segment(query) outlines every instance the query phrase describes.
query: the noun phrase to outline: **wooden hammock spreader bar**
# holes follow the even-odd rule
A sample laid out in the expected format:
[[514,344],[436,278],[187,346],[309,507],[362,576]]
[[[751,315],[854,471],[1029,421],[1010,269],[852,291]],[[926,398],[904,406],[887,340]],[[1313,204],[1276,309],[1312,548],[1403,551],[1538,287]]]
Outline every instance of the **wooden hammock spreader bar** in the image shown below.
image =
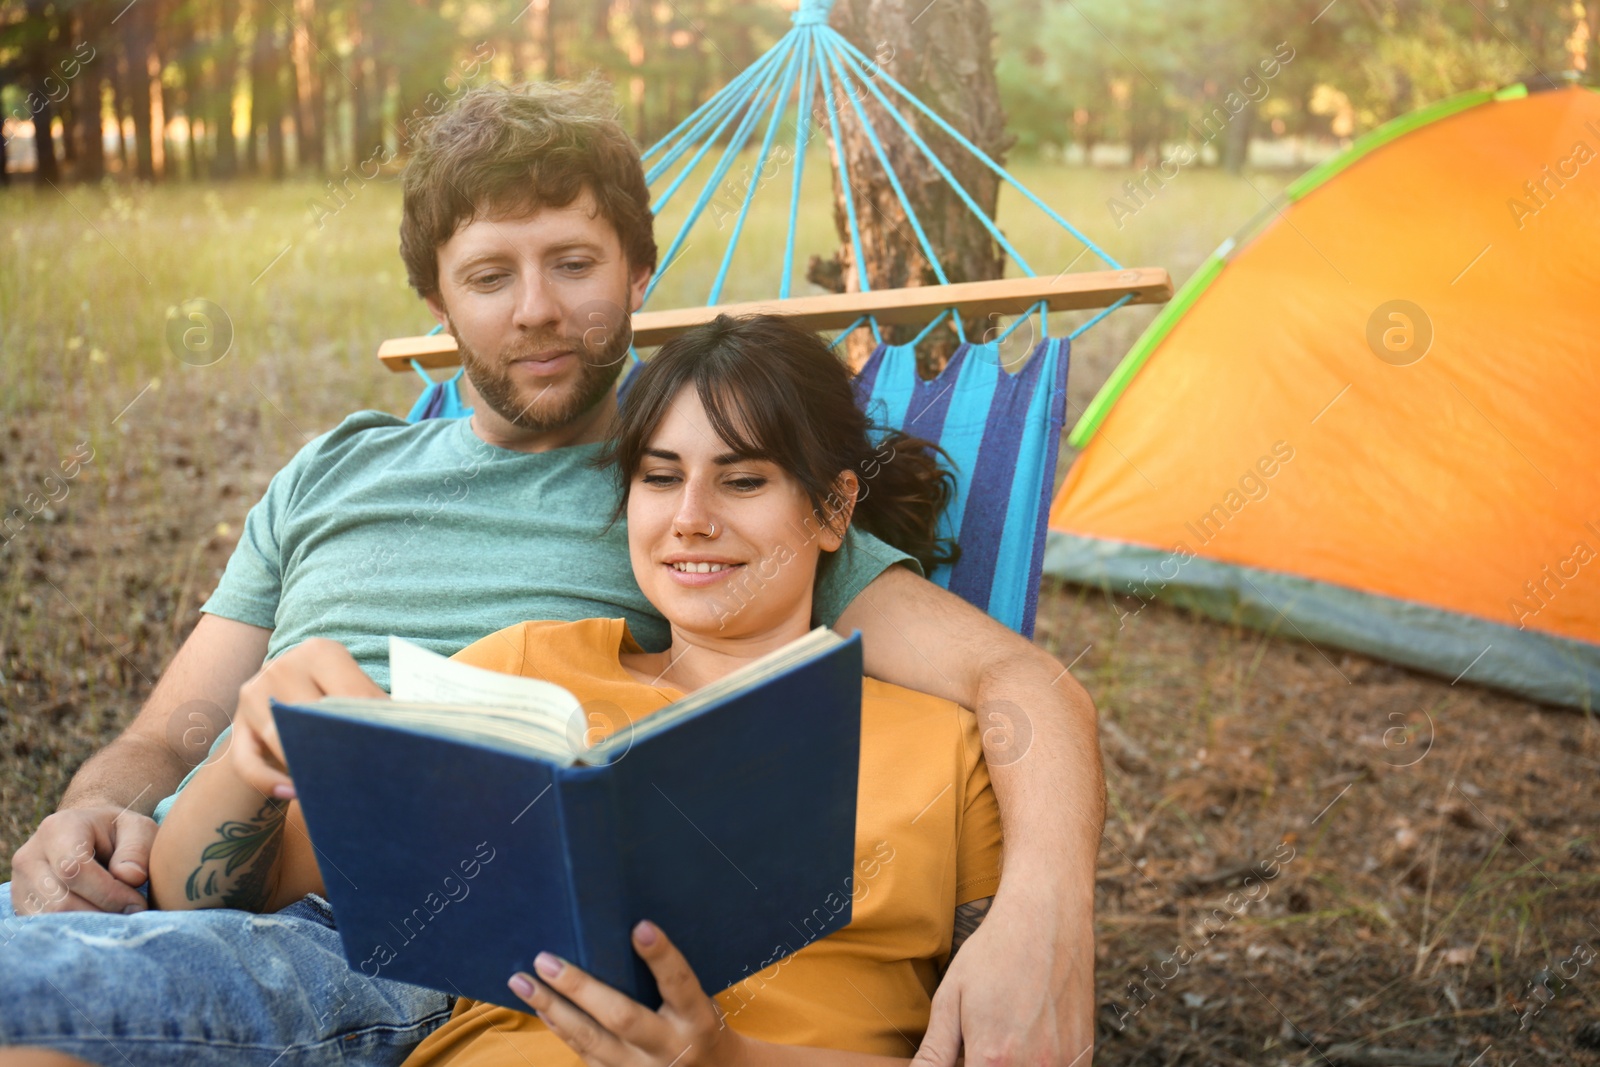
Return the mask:
[[[1131,293],[1133,304],[1166,302],[1174,294],[1169,272],[1159,268],[1127,268],[1121,270],[1065,273],[1054,277],[1030,277],[802,297],[636,313],[632,317],[635,348],[655,347],[723,313],[736,316],[762,312],[782,314],[810,331],[843,329],[865,315],[875,315],[880,325],[926,324],[946,308],[955,307],[967,323],[984,324],[990,314],[1021,315],[1042,300],[1051,312],[1108,306]],[[428,370],[460,364],[455,341],[446,333],[389,339],[380,345],[378,357],[392,372],[410,371],[412,359]]]

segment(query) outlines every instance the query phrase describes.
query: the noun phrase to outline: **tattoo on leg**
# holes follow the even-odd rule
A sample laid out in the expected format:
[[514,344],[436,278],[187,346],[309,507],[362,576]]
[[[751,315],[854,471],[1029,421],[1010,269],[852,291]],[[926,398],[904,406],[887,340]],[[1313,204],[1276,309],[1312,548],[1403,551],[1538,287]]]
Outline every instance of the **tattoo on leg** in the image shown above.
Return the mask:
[[[218,827],[218,839],[204,848],[199,863],[186,882],[186,895],[189,901],[220,897],[220,906],[258,911],[270,898],[268,879],[281,846],[282,833],[288,802],[267,797],[258,812],[248,821],[229,820]],[[241,868],[247,868],[236,881],[229,882]]]

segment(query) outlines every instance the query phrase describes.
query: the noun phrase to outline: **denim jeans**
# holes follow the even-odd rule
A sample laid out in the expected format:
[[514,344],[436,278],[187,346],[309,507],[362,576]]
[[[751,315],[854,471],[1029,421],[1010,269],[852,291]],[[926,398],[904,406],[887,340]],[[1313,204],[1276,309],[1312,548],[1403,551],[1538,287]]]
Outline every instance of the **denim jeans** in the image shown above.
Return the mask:
[[179,1064],[289,1067],[332,1064],[398,1064],[450,1014],[446,995],[396,981],[368,978],[347,966],[330,907],[319,897],[311,895],[275,914],[259,915],[230,909],[172,912],[150,911],[129,915],[77,912],[18,917],[13,911],[9,884],[0,885],[0,1045],[39,1045],[71,1054],[93,1063],[161,1067]]

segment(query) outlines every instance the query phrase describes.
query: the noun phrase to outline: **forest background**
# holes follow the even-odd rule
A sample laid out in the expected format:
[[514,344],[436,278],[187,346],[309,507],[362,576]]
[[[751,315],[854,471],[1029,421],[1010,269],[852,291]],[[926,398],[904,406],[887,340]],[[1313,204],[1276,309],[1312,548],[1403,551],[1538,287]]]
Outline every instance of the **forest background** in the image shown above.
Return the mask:
[[[418,118],[437,110],[455,86],[492,77],[510,81],[567,77],[598,69],[616,85],[624,120],[641,144],[652,143],[762,53],[787,29],[793,3],[738,0],[487,0],[454,3],[366,0],[0,0],[0,99],[7,178],[96,181],[107,174],[161,181],[340,173],[404,154]],[[1561,0],[1194,0],[994,0],[988,5],[996,79],[1014,152],[1142,167],[1232,94],[1240,106],[1224,135],[1203,150],[1200,163],[1238,171],[1255,140],[1283,142],[1285,155],[1267,157],[1293,167],[1321,142],[1338,142],[1449,93],[1594,68],[1600,57],[1600,4]],[[903,6],[911,24],[938,25],[975,0],[911,0]],[[1267,80],[1258,63],[1292,38],[1292,61]]]

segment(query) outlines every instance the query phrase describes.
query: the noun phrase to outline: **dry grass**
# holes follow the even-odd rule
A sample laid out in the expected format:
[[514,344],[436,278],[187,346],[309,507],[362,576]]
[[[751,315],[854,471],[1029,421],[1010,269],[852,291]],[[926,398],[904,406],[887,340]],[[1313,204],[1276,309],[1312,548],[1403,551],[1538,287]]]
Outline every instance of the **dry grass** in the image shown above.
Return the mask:
[[[1597,779],[1600,739],[1591,720],[1151,605],[1123,620],[1100,593],[1048,584],[1041,604],[1039,638],[1086,682],[1106,721],[1111,810],[1100,865],[1099,976],[1104,1064],[1321,1063],[1330,1042],[1364,1041],[1482,1064],[1600,1062],[1577,1035],[1584,1024],[1600,1047],[1600,985],[1595,966],[1563,966],[1579,944],[1600,950]],[[76,766],[127,722],[188,630],[227,558],[246,509],[302,441],[360,406],[403,411],[415,396],[415,379],[381,373],[371,356],[378,339],[428,326],[396,256],[397,190],[374,183],[317,230],[308,207],[315,185],[84,190],[1,196],[0,325],[5,387],[0,393],[0,486],[7,513],[40,489],[61,496],[0,548],[0,866],[53,806]],[[1023,178],[1105,241],[1122,262],[1167,265],[1180,281],[1284,181],[1258,174],[1251,185],[1210,173],[1186,173],[1118,232],[1103,210],[1127,174],[1022,166]],[[199,296],[225,307],[236,334],[232,353],[213,367],[180,364],[162,341],[167,306]],[[1130,308],[1088,333],[1075,353],[1070,404],[1078,412],[1154,311]],[[1286,841],[1295,858],[1208,942],[1202,924],[1233,890],[1217,873],[1269,859]],[[720,243],[708,229],[663,284],[659,306],[705,299]],[[1001,221],[1039,271],[1060,269],[1078,253],[1005,200]],[[820,246],[828,225],[824,170],[811,166],[805,220]],[[728,299],[769,294],[773,275],[736,265]],[[95,458],[63,486],[45,480],[84,441]],[[781,248],[770,213],[745,237],[755,249]],[[1197,954],[1185,967],[1161,964],[1182,945]]]
[[[1038,639],[1074,669],[1094,696],[1105,724],[1110,816],[1100,857],[1098,954],[1103,1064],[1323,1063],[1303,1045],[1355,1042],[1449,1054],[1482,1064],[1600,1062],[1575,1039],[1581,1026],[1600,1031],[1600,997],[1593,966],[1561,963],[1600,944],[1597,777],[1600,737],[1592,720],[1330,650],[1126,600],[1118,610],[1099,593],[1051,584],[1042,602]],[[1239,877],[1208,886],[1208,878],[1291,854],[1277,878],[1233,901],[1236,918],[1206,920],[1240,890]],[[1540,1004],[1540,980],[1556,994],[1523,1031],[1519,1017]],[[1166,963],[1182,945],[1198,957],[1185,968]]]

